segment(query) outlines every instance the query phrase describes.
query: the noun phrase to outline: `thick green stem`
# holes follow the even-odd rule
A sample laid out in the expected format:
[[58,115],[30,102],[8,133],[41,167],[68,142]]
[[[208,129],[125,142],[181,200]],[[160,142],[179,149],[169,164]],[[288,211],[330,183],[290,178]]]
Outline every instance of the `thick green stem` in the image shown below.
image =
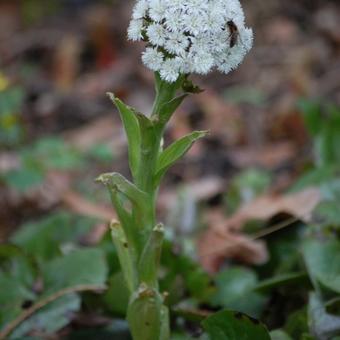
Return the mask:
[[159,183],[159,179],[156,175],[161,149],[161,144],[166,125],[173,113],[187,94],[176,97],[176,92],[183,83],[184,77],[172,84],[162,81],[156,73],[156,98],[150,118],[133,110],[112,95],[112,99],[119,109],[128,136],[130,165],[134,180],[134,184],[119,174],[115,173],[101,175],[98,180],[106,185],[109,189],[112,201],[117,213],[120,223],[112,225],[112,234],[124,275],[131,294],[127,316],[131,331],[134,340],[170,340],[169,314],[168,309],[164,303],[164,297],[159,290],[158,279],[158,274],[161,250],[164,234],[163,226],[156,223],[156,202]]
[[[140,287],[138,292],[132,296],[129,304],[128,319],[134,340],[170,340],[168,308],[164,304],[164,299],[162,295],[159,291],[158,282],[158,271],[164,231],[162,226],[156,224],[156,201],[158,189],[158,185],[155,185],[155,179],[157,163],[161,149],[161,144],[166,123],[173,112],[169,108],[164,112],[167,106],[175,97],[176,91],[181,83],[171,84],[161,81],[156,74],[156,96],[151,117],[150,119],[140,114],[137,115],[139,123],[141,135],[141,146],[138,170],[136,176],[136,186],[148,195],[148,208],[139,216],[133,211],[134,224],[138,226],[139,230],[139,237],[142,241],[143,247],[142,251],[139,255],[138,268],[137,268]],[[147,293],[148,297],[143,296]]]

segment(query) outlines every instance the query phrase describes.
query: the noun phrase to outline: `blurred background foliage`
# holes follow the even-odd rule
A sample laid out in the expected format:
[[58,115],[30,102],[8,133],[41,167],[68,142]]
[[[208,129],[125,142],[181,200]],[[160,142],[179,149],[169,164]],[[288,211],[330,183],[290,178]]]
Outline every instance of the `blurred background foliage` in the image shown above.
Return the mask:
[[[171,308],[173,339],[233,339],[220,324],[227,321],[265,340],[268,328],[272,340],[340,339],[340,211],[340,58],[339,5],[337,1],[314,0],[294,2],[243,0],[248,22],[255,30],[255,46],[243,65],[227,77],[216,73],[194,80],[206,91],[189,99],[175,116],[166,134],[165,144],[194,129],[211,129],[210,135],[194,147],[185,159],[172,168],[161,189],[158,209],[160,219],[166,222],[167,237],[162,258],[161,288],[168,293],[167,303]],[[120,0],[1,0],[0,8],[0,335],[13,339],[130,339],[124,318],[128,297],[108,229],[108,220],[115,218],[106,194],[93,180],[100,173],[115,170],[129,177],[125,138],[118,117],[105,94],[109,90],[146,114],[150,111],[153,95],[153,76],[141,66],[140,57],[142,46],[125,41],[132,1]],[[238,311],[262,321],[257,325]]]

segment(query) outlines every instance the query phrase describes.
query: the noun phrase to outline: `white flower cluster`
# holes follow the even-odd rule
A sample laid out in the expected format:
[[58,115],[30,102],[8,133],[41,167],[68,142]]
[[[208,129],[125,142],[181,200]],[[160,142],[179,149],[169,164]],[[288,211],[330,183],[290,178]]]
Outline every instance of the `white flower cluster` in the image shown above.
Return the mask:
[[137,0],[128,31],[129,39],[135,41],[144,40],[149,44],[142,56],[143,63],[150,69],[159,72],[162,79],[168,82],[175,82],[180,74],[188,74],[192,73],[205,74],[215,68],[226,74],[237,67],[243,60],[246,54],[252,48],[253,35],[252,30],[245,27],[245,20],[243,11],[239,0]]

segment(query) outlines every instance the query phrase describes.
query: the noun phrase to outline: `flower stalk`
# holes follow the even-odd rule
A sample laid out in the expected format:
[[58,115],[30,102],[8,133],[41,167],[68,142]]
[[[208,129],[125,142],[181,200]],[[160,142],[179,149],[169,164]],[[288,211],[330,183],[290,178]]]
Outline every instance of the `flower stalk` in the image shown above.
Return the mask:
[[188,94],[182,91],[177,97],[177,93],[181,90],[186,77],[181,77],[174,83],[164,82],[156,72],[156,96],[152,112],[149,118],[126,105],[112,94],[110,96],[120,113],[127,135],[129,151],[129,160],[133,182],[128,180],[118,173],[110,173],[99,176],[97,181],[103,183],[109,191],[112,203],[118,215],[119,223],[112,223],[110,228],[126,283],[130,293],[130,300],[127,313],[127,317],[134,340],[169,340],[170,333],[169,322],[169,312],[164,300],[165,294],[159,291],[158,276],[164,232],[164,226],[157,223],[156,214],[156,207],[157,195],[161,179],[172,164],[185,154],[196,140],[204,136],[207,132],[197,132],[184,137],[162,151],[161,145],[166,125],[174,112]]
[[189,75],[194,73],[203,75],[215,69],[227,74],[238,66],[252,46],[253,32],[245,26],[243,10],[238,0],[137,0],[128,31],[128,38],[133,41],[144,40],[148,46],[142,55],[143,64],[155,72],[156,96],[150,117],[136,111],[109,93],[119,112],[127,136],[130,166],[132,181],[125,179],[122,175],[115,173],[101,175],[98,180],[108,188],[112,202],[120,221],[111,225],[113,241],[116,247],[121,267],[130,295],[127,317],[134,340],[170,340],[169,311],[165,301],[165,293],[159,291],[158,276],[164,232],[164,227],[156,221],[156,205],[158,190],[162,179],[168,169],[188,151],[194,142],[206,135],[207,131],[197,131],[181,138],[163,150],[162,141],[167,124],[178,107],[189,94],[202,91],[189,80]]

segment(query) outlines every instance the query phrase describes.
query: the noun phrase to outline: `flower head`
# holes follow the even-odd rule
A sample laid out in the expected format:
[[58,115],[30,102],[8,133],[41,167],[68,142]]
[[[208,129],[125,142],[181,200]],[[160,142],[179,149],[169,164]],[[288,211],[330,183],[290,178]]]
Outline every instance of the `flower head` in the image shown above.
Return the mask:
[[206,74],[215,68],[222,72],[227,73],[236,68],[243,60],[245,56],[252,46],[253,34],[251,29],[246,28],[244,14],[239,0],[137,0],[128,31],[128,38],[134,41],[143,40],[147,42],[148,46],[142,57],[143,63],[153,71],[158,71],[162,79],[168,82],[175,82],[180,75],[192,73]]

